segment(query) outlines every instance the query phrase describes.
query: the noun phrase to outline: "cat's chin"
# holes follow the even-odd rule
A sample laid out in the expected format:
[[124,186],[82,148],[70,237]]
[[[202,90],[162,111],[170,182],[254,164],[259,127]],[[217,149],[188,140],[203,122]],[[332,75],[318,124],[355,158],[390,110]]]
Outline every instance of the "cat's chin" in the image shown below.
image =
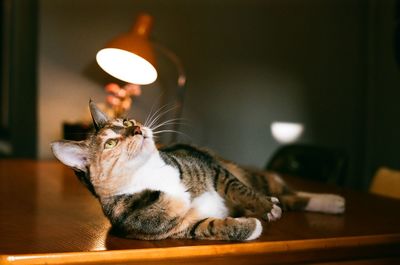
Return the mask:
[[156,151],[157,151],[157,149],[154,141],[153,138],[149,137],[143,137],[142,140],[140,149],[140,153],[152,153]]
[[151,129],[150,129],[146,127],[142,127],[143,135],[141,150],[146,151],[153,152],[157,150],[156,147],[153,137],[153,133],[152,133]]
[[141,150],[139,151],[146,153],[153,153],[156,149],[155,145],[153,141],[149,139],[143,139],[142,144]]

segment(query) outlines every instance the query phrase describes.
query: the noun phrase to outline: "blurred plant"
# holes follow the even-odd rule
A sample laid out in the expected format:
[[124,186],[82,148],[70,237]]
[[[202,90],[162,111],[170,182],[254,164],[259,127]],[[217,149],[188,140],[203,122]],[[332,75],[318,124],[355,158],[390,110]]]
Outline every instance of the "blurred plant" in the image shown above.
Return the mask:
[[118,118],[123,116],[131,108],[132,102],[132,98],[136,96],[136,97],[141,95],[141,88],[139,85],[133,84],[128,83],[123,86],[122,87],[115,83],[110,83],[105,86],[105,90],[108,94],[106,98],[106,102],[111,108],[111,114],[114,118]]

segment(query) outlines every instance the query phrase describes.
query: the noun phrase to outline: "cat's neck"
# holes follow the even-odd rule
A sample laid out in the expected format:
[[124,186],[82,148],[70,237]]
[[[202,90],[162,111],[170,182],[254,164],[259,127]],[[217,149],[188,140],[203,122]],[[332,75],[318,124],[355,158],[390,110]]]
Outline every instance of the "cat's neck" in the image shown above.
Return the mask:
[[165,166],[167,166],[166,165],[165,161],[161,158],[159,151],[154,151],[156,152],[153,152],[147,161],[140,169],[145,170],[152,169],[157,170]]
[[186,189],[181,185],[180,180],[179,171],[175,168],[170,165],[166,164],[160,155],[158,151],[152,154],[146,162],[139,167],[129,173],[129,179],[127,183],[119,189],[116,195],[125,194],[131,194],[135,193],[140,192],[146,189],[163,191],[169,193],[183,193]]

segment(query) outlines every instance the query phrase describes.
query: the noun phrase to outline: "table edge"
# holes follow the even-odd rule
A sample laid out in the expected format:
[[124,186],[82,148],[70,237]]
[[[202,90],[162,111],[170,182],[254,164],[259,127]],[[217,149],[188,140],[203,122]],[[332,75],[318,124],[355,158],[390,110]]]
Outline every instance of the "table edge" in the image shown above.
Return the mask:
[[33,265],[38,264],[66,264],[85,263],[108,262],[158,261],[162,260],[200,258],[204,257],[227,256],[252,255],[260,254],[287,253],[322,249],[326,250],[338,248],[364,247],[386,245],[400,245],[400,233],[390,234],[359,236],[328,238],[284,241],[256,242],[231,243],[218,245],[209,244],[211,245],[188,246],[140,249],[113,250],[77,252],[53,253],[27,254],[0,254],[0,264],[5,264],[22,265],[29,264]]

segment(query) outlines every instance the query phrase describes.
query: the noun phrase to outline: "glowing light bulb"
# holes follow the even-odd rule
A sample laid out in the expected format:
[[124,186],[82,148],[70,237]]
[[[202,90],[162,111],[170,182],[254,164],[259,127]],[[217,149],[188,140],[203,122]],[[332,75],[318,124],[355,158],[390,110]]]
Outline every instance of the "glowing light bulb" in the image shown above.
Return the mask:
[[96,56],[96,59],[101,68],[109,74],[121,80],[126,82],[135,84],[144,85],[152,83],[157,79],[157,72],[153,65],[143,58],[135,54],[121,49],[111,48],[106,48],[99,51]]
[[304,130],[304,126],[302,123],[284,122],[275,122],[271,123],[271,130],[273,138],[278,142],[284,144],[286,144],[294,142],[299,139],[302,134]]

